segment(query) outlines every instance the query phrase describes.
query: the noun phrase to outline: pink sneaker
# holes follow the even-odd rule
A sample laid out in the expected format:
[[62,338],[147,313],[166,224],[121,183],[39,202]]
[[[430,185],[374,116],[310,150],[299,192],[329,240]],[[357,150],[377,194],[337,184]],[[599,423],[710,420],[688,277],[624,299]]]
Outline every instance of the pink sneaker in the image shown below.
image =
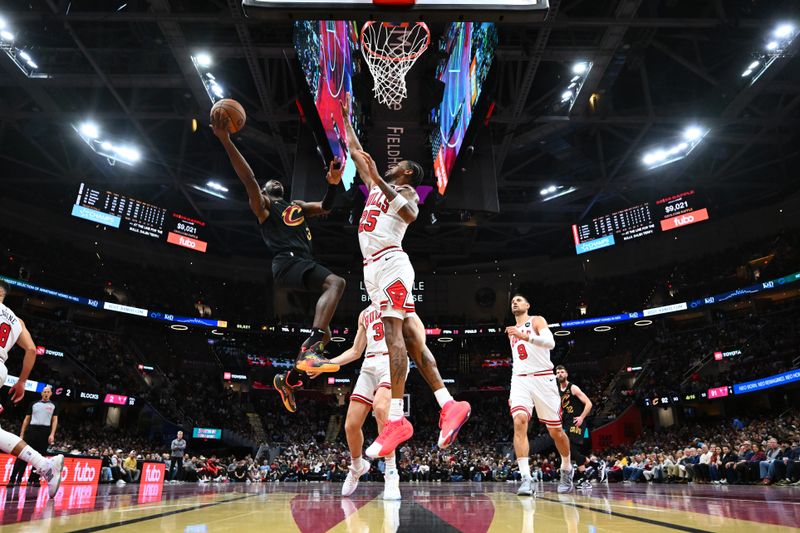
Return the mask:
[[365,453],[368,457],[373,458],[384,457],[391,454],[398,446],[412,437],[414,432],[413,427],[409,421],[405,418],[387,422],[384,426],[383,430],[373,443],[368,447]]
[[470,416],[471,412],[471,407],[469,403],[465,401],[458,401],[450,400],[441,410],[439,423],[440,431],[438,442],[438,447],[442,449],[449,447],[455,440],[462,426],[466,423]]

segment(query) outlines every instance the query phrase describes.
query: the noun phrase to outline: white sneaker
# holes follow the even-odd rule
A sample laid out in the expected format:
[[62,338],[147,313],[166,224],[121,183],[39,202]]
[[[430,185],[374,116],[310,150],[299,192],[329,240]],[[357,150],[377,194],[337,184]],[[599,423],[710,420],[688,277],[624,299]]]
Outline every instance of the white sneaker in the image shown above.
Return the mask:
[[361,464],[360,468],[349,467],[349,472],[343,484],[341,495],[344,497],[348,497],[355,491],[358,485],[360,477],[367,473],[370,468],[370,463],[362,458],[361,459]]
[[126,485],[126,483],[123,479],[119,479],[116,483],[118,486],[122,486]]
[[402,498],[399,486],[399,473],[395,470],[385,474],[385,485],[383,499],[396,501]]
[[535,493],[535,489],[532,484],[532,478],[528,477],[523,477],[521,481],[520,485],[517,491],[517,495],[522,496],[531,496]]
[[58,491],[60,485],[64,460],[64,456],[60,454],[52,458],[48,469],[40,475],[47,481],[49,494],[51,499],[55,497]]

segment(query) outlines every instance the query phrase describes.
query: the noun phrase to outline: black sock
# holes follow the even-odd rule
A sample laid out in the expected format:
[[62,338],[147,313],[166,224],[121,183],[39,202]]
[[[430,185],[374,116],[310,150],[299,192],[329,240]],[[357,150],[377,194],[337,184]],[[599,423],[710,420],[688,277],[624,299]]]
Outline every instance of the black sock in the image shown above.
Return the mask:
[[290,369],[286,374],[284,380],[287,385],[293,388],[298,387],[302,385],[302,381],[300,379],[300,373],[295,369]]
[[312,332],[310,336],[303,342],[302,348],[306,349],[314,345],[314,344],[323,340],[325,334],[325,330],[318,328],[312,328]]

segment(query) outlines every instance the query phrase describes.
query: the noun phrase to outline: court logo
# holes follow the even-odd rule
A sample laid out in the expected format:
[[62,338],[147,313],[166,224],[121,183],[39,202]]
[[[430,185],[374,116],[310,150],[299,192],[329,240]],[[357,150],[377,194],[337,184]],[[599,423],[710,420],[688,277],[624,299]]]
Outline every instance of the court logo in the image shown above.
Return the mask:
[[282,218],[285,224],[290,227],[295,227],[300,225],[304,223],[304,218],[302,209],[299,205],[292,204],[285,209],[282,214]]

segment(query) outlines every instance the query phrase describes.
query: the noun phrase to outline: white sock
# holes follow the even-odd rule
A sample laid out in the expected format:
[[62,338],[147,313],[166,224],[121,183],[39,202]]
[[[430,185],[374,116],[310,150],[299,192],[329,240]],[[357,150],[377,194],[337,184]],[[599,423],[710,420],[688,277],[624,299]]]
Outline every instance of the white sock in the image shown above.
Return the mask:
[[350,469],[354,471],[359,470],[363,468],[363,458],[359,456],[360,457],[352,458],[351,463]]
[[46,471],[51,463],[40,454],[29,446],[27,446],[19,453],[19,459],[20,459],[32,465],[39,473]]
[[567,471],[572,470],[571,456],[569,455],[565,456],[561,455],[561,470],[565,470]]
[[404,416],[404,404],[402,398],[397,399],[393,398],[391,401],[389,415],[389,421],[394,421],[402,419]]
[[387,474],[391,473],[396,475],[396,456],[394,453],[385,458],[385,471]]
[[17,446],[22,439],[18,436],[4,430],[0,429],[0,451],[7,453],[11,453],[13,449]]
[[453,400],[452,396],[449,392],[446,387],[444,387],[436,391],[434,391],[434,395],[441,409],[444,407],[446,403]]
[[531,478],[529,463],[529,458],[523,458],[517,459],[518,464],[520,473],[523,479]]

